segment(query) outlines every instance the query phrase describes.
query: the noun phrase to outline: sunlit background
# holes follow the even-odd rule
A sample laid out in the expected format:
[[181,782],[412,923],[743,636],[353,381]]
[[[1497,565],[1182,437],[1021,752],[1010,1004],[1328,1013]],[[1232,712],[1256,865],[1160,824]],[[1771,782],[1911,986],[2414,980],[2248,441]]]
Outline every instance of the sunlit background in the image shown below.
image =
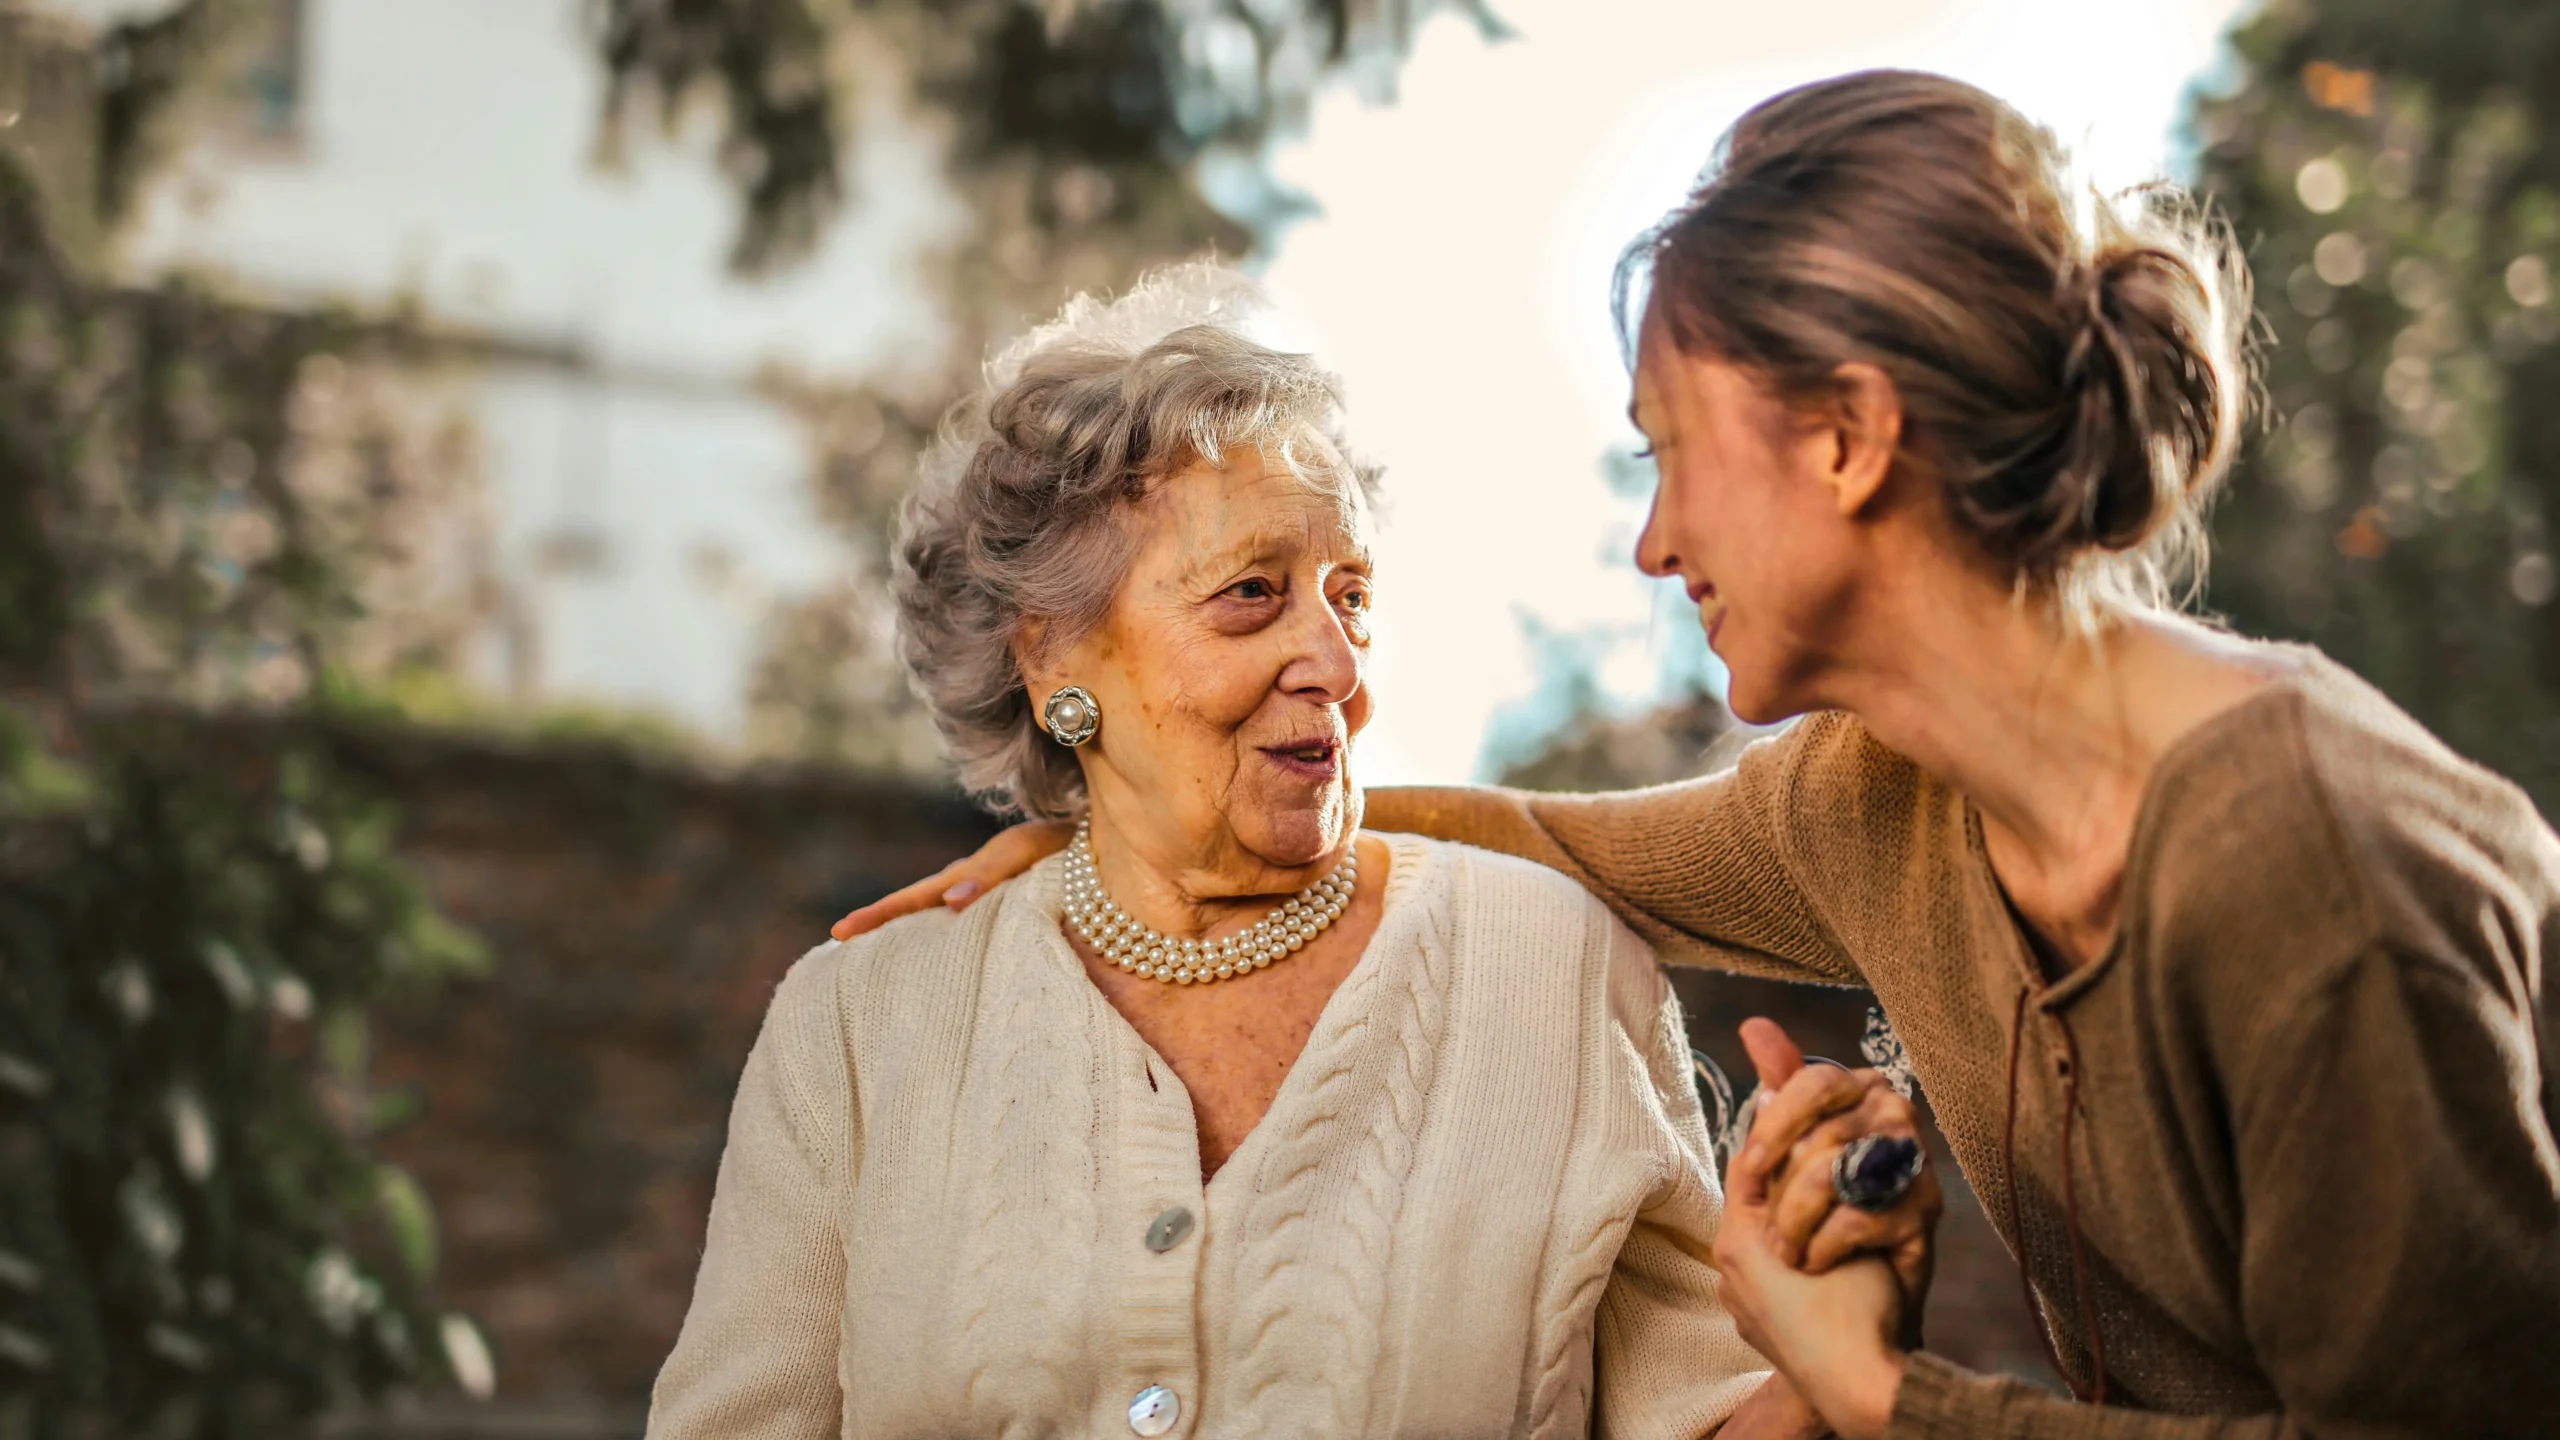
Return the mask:
[[2229,0],[2134,6],[2093,3],[1825,3],[1784,6],[1534,0],[1499,7],[1517,38],[1488,45],[1459,17],[1446,15],[1423,32],[1392,107],[1338,91],[1319,105],[1308,137],[1281,150],[1276,168],[1318,211],[1282,232],[1265,274],[1351,388],[1357,434],[1387,462],[1395,510],[1381,608],[1380,708],[1361,763],[1376,783],[1486,779],[1565,719],[1587,678],[1615,710],[1656,704],[1716,673],[1680,594],[1644,583],[1629,559],[1644,503],[1605,484],[1601,457],[1631,448],[1626,375],[1607,301],[1619,252],[1684,196],[1722,131],[1749,105],[1783,88],[1848,70],[1891,65],[1954,73],[2012,99],[2072,141],[2099,183],[2123,185],[2171,172],[2186,150],[2175,136],[2184,88],[2212,63]]
[[[451,400],[477,440],[503,606],[469,648],[465,676],[518,701],[600,704],[663,716],[718,750],[747,751],[754,666],[774,602],[821,595],[851,564],[816,514],[798,422],[756,383],[778,365],[853,384],[941,367],[958,341],[933,304],[923,262],[970,221],[940,170],[937,139],[882,92],[857,101],[856,200],[810,257],[750,282],[724,269],[737,211],[697,122],[664,146],[643,133],[613,170],[595,164],[604,77],[577,5],[520,0],[314,1],[299,15],[284,86],[272,109],[194,138],[155,175],[124,239],[119,268],[136,277],[182,270],[276,303],[404,304],[510,351],[482,358]],[[1326,91],[1304,133],[1279,140],[1271,168],[1306,209],[1235,259],[1266,277],[1305,339],[1351,383],[1358,438],[1389,466],[1394,507],[1377,684],[1384,701],[1361,762],[1373,783],[1481,780],[1562,721],[1585,680],[1624,710],[1714,674],[1680,609],[1656,611],[1627,558],[1640,505],[1604,483],[1603,456],[1626,443],[1624,374],[1605,300],[1618,251],[1681,197],[1726,125],[1756,98],[1819,76],[1881,64],[1945,70],[2008,95],[2075,143],[2101,183],[2126,184],[2176,169],[2184,89],[2210,66],[2233,0],[2185,0],[2145,7],[2029,0],[1748,6],[1678,0],[1521,0],[1496,7],[1508,39],[1451,12],[1428,18],[1394,84]],[[148,0],[65,0],[53,7],[105,22],[167,9]]]
[[[2209,609],[2249,631],[2315,642],[2550,809],[2560,801],[2560,405],[2560,8],[2545,0],[1798,0],[0,0],[0,1438],[273,1436],[316,1414],[334,1435],[628,1437],[688,1299],[730,1093],[775,979],[833,918],[979,843],[992,822],[957,795],[888,648],[885,537],[920,444],[987,353],[1079,289],[1124,287],[1147,267],[1212,251],[1263,276],[1290,335],[1346,377],[1356,440],[1388,469],[1374,724],[1357,759],[1362,779],[1598,789],[1703,774],[1740,739],[1691,613],[1629,563],[1650,477],[1632,454],[1609,282],[1623,246],[1677,202],[1738,113],[1781,87],[1869,65],[1933,68],[1981,83],[2055,128],[2102,189],[2165,176],[2197,187],[2232,224],[2259,283],[2265,414],[2217,511]],[[2047,1376],[2011,1264],[1953,1168],[1931,1344],[1976,1368]],[[1776,1013],[1820,1052],[1854,1053],[1868,998],[1684,974],[1693,1043],[1732,1064],[1739,1015]]]

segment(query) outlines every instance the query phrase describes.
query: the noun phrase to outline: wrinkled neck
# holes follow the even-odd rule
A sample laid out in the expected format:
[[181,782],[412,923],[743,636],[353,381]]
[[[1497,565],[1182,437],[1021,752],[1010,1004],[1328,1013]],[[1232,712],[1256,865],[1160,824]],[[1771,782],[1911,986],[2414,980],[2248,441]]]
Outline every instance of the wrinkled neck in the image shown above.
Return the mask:
[[1088,824],[1096,871],[1112,901],[1139,923],[1178,939],[1212,937],[1252,924],[1275,907],[1332,872],[1356,840],[1356,831],[1348,831],[1331,851],[1307,866],[1279,866],[1252,854],[1230,836],[1218,837],[1176,853],[1165,853],[1173,848],[1138,827],[1115,825],[1099,805]]

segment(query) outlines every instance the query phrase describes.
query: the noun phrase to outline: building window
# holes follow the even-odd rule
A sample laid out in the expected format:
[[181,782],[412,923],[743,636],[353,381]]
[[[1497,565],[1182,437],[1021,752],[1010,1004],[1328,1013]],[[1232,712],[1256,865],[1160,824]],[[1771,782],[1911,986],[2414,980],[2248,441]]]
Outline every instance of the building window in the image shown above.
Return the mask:
[[251,141],[290,143],[300,138],[305,84],[307,0],[261,0],[242,46],[240,67],[231,85],[229,112],[232,129]]

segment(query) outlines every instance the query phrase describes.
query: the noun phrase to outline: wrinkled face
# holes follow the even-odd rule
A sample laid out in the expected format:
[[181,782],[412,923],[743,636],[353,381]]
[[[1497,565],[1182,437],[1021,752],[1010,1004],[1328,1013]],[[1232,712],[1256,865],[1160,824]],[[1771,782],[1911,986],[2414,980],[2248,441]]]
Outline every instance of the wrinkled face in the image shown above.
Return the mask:
[[1858,578],[1856,538],[1827,481],[1837,443],[1835,432],[1796,413],[1734,364],[1682,355],[1656,325],[1648,322],[1639,351],[1632,416],[1651,445],[1659,482],[1637,553],[1638,566],[1651,576],[1680,578],[1697,608],[1709,642],[1731,674],[1728,706],[1745,721],[1768,724],[1820,706],[1820,677],[1840,635]]
[[1224,470],[1200,463],[1159,483],[1131,517],[1141,539],[1138,554],[1104,621],[1031,676],[1035,711],[1057,685],[1079,684],[1094,695],[1102,714],[1098,735],[1080,750],[1096,819],[1167,860],[1239,880],[1328,860],[1357,830],[1360,806],[1350,767],[1352,742],[1370,717],[1365,675],[1369,649],[1370,561],[1365,513],[1247,449],[1230,455]]

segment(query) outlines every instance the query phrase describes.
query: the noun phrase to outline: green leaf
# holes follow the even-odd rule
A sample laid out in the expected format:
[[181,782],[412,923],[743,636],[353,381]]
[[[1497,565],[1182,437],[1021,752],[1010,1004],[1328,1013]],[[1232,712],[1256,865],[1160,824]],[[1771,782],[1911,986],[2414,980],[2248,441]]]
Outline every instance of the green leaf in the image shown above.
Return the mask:
[[376,1167],[377,1204],[395,1248],[411,1278],[422,1284],[433,1279],[438,1260],[436,1220],[431,1200],[412,1176],[400,1167],[386,1163]]

